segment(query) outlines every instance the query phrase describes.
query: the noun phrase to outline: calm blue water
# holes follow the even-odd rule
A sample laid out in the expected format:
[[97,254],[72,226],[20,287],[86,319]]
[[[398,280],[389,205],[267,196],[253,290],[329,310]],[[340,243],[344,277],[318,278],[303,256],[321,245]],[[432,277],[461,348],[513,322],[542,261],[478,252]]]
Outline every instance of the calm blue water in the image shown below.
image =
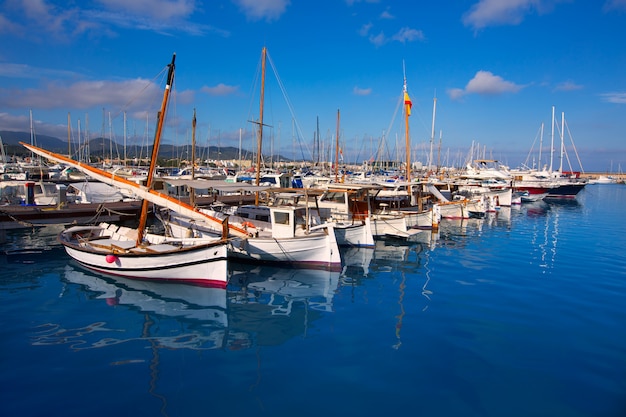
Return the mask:
[[337,273],[234,266],[228,290],[114,280],[88,273],[73,264],[54,240],[57,228],[8,233],[4,250],[25,246],[39,248],[39,254],[0,256],[0,415],[5,416],[159,416],[382,416],[395,415],[434,416],[626,416],[626,185],[589,185],[574,202],[527,205],[498,213],[484,220],[445,223],[436,237],[425,231],[418,243],[407,245],[380,241],[375,250],[347,250],[345,271]]

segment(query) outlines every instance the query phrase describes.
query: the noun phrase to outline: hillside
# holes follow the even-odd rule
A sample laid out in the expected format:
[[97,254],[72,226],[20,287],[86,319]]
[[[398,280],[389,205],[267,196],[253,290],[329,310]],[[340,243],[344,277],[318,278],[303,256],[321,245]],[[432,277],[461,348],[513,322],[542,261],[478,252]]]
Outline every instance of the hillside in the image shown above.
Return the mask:
[[[31,143],[30,132],[0,131],[0,135],[7,155],[24,156],[29,155],[29,151],[18,143],[20,142]],[[95,158],[109,158],[113,152],[113,158],[123,157],[123,144],[112,142],[105,138],[95,138],[90,141],[88,146],[90,155]],[[218,153],[221,160],[235,160],[239,158],[239,149],[234,147],[223,147],[209,146],[211,147],[196,147],[196,157],[206,159],[217,159]],[[43,135],[36,135],[33,141],[34,145],[56,153],[67,154],[68,148],[68,143],[55,137]],[[160,145],[159,158],[168,159],[189,159],[192,153],[189,146]],[[127,146],[126,153],[127,158],[146,158],[152,151],[152,146],[143,149],[135,145]],[[242,158],[251,159],[252,152],[242,149]]]

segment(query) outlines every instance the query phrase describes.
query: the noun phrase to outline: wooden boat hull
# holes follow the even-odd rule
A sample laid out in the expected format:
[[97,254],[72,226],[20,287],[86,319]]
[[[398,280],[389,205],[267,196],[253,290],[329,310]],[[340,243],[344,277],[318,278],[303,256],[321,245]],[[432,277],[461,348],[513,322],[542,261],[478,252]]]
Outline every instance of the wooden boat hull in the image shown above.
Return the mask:
[[212,242],[204,242],[188,246],[176,246],[172,244],[163,244],[144,247],[132,247],[120,246],[126,241],[118,241],[107,239],[81,241],[81,231],[94,230],[94,227],[74,227],[61,232],[59,240],[69,256],[86,268],[108,275],[136,279],[188,283],[225,288],[227,283],[227,248],[226,241],[217,240]]

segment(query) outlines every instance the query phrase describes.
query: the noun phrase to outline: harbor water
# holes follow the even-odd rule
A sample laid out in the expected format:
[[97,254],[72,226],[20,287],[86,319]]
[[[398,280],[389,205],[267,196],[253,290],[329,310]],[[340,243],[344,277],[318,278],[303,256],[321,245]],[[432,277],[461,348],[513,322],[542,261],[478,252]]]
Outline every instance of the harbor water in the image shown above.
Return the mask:
[[59,227],[8,231],[0,260],[0,415],[5,416],[346,416],[517,416],[618,417],[626,414],[626,185],[589,185],[572,201],[540,202],[502,209],[482,219],[443,221],[439,232],[423,231],[414,242],[380,240],[373,249],[342,249],[344,267],[341,272],[289,269],[232,264],[227,289],[113,279],[86,271],[71,260],[55,240]]

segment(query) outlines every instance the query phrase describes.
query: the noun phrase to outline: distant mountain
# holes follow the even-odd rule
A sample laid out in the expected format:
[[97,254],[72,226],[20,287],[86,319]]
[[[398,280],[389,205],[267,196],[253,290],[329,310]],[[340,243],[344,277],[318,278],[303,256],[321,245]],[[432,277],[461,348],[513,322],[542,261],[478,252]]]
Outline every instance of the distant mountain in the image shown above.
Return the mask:
[[[0,136],[8,154],[15,155],[25,155],[29,153],[24,147],[19,144],[19,142],[31,143],[31,136],[29,132],[0,131]],[[67,152],[67,143],[55,137],[43,135],[34,135],[34,144],[39,147],[55,152]]]
[[[31,143],[31,135],[27,132],[0,131],[0,136],[4,145],[7,155],[26,156],[31,153],[18,142]],[[123,145],[115,142],[111,144],[108,138],[95,138],[90,141],[88,146],[90,156],[97,158],[109,158],[113,147],[113,158],[123,157]],[[196,158],[215,160],[219,159],[226,160],[235,160],[239,158],[239,149],[234,147],[223,147],[209,146],[211,147],[196,147]],[[36,135],[33,139],[33,145],[53,152],[67,155],[68,143],[57,138],[44,135]],[[161,145],[159,151],[159,158],[168,159],[191,159],[191,153],[190,146]],[[128,145],[126,151],[126,155],[128,159],[139,158],[145,159],[149,157],[152,151],[152,146],[142,149],[135,145]],[[242,150],[242,157],[250,160],[252,153],[246,150]],[[289,160],[281,156],[275,156],[275,159]]]

